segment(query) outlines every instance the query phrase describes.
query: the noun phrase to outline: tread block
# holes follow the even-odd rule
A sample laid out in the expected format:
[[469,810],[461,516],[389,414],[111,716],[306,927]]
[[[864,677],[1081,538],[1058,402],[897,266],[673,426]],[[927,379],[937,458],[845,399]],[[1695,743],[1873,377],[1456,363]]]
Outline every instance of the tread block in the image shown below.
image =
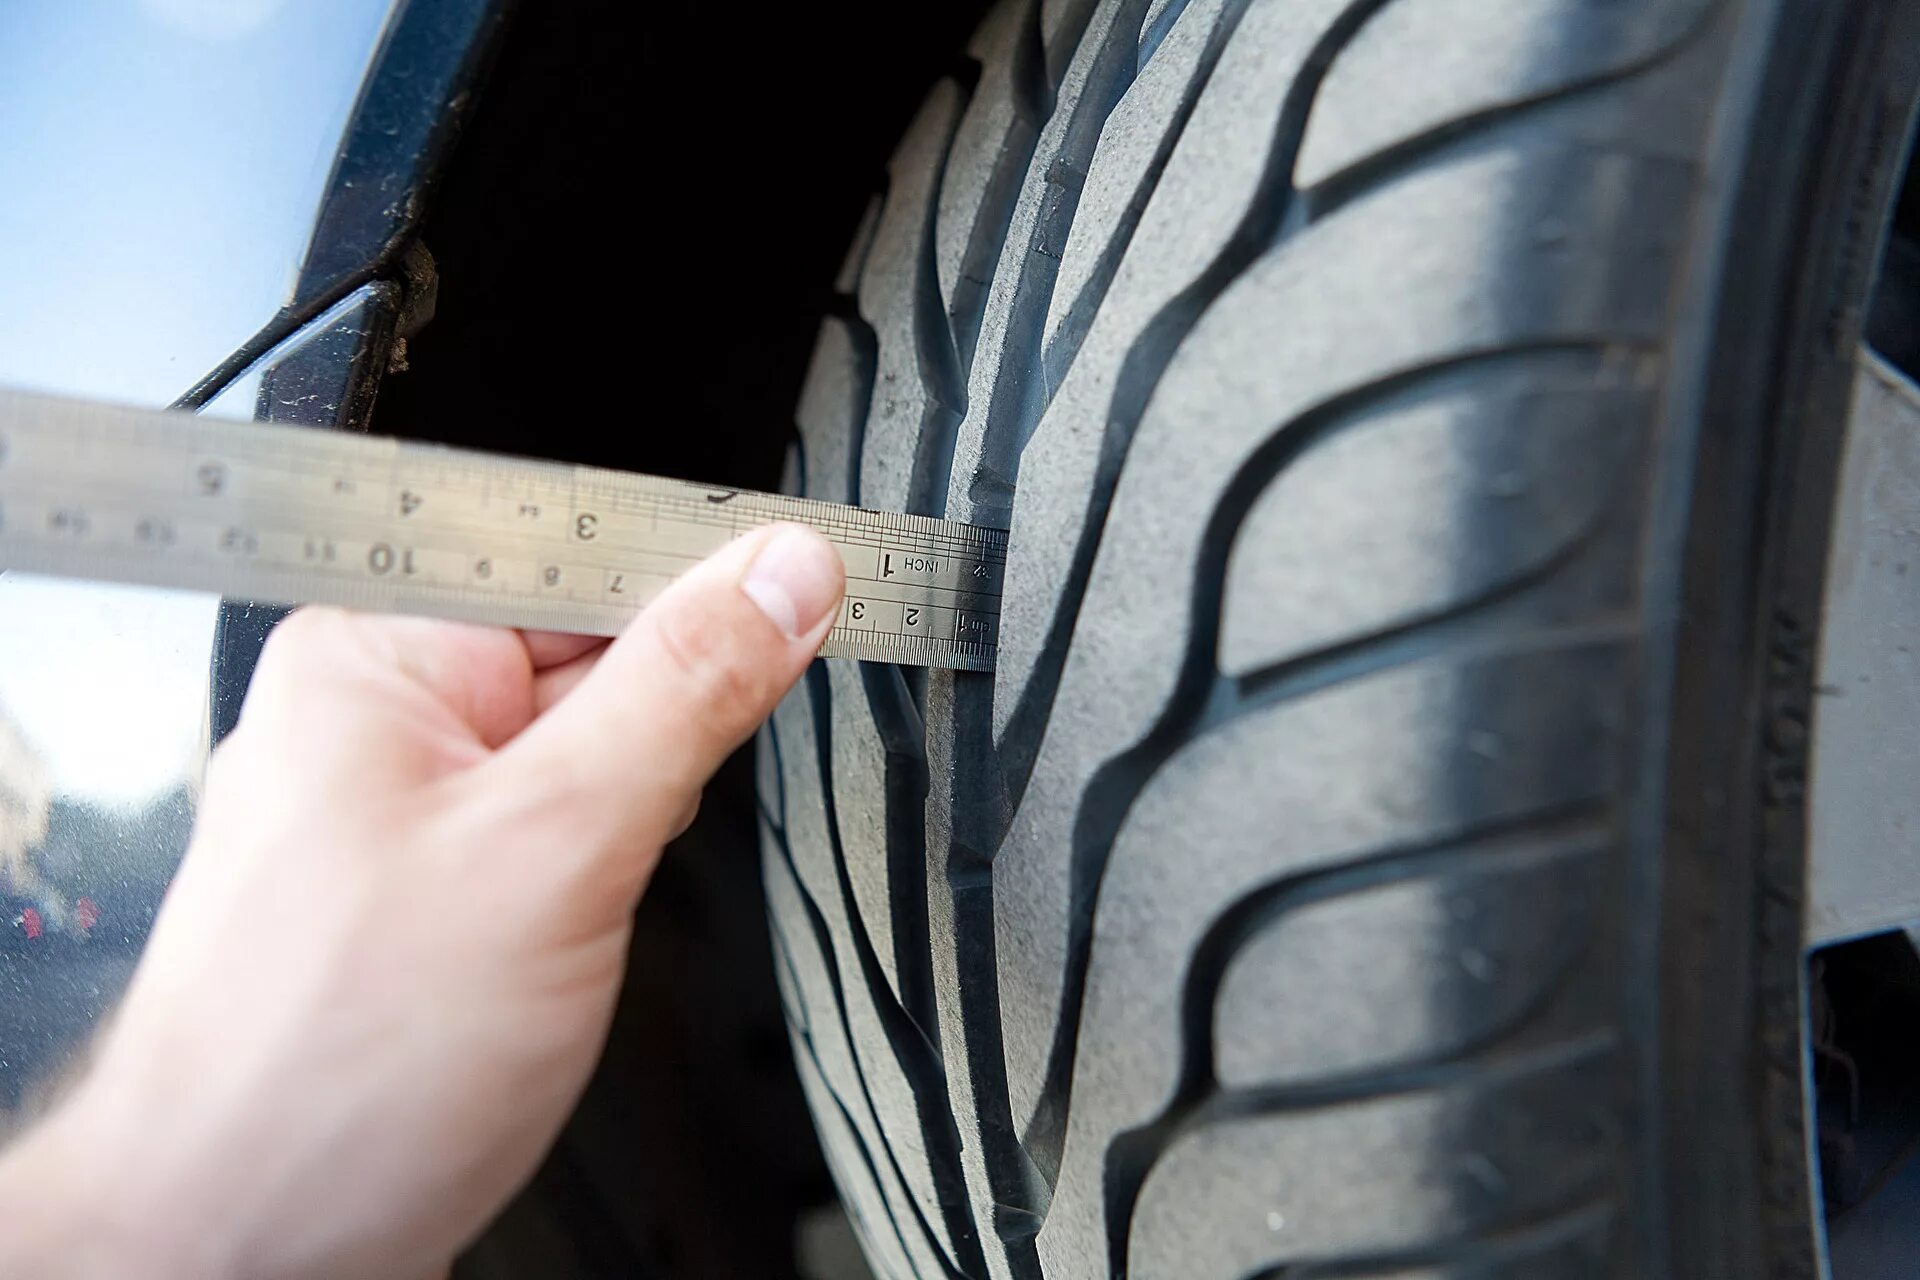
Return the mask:
[[1008,224],[1004,244],[983,311],[966,393],[966,413],[958,428],[945,509],[977,523],[1004,525],[1017,452],[1043,407],[1041,389],[1030,375],[1038,350],[1040,331],[1101,124],[1135,72],[1137,32],[1146,0],[1105,0],[1096,10],[1058,88],[1054,113],[1041,131]]
[[789,947],[776,920],[772,924],[776,985],[781,996],[783,1009],[792,1028],[805,1035],[810,1029],[810,1015],[801,994],[801,988],[789,954]]
[[[913,1234],[907,1227],[909,1197],[887,1158],[841,1023],[840,1002],[832,989],[826,958],[800,927],[779,932],[799,1000],[819,1015],[810,1018],[806,1035],[791,1027],[804,1087],[811,1071],[819,1096],[809,1093],[809,1105],[833,1166],[837,1185],[859,1208],[874,1245],[899,1252],[904,1263]],[[768,843],[763,858],[770,910],[778,921],[804,924],[809,918],[784,853]],[[931,1255],[930,1242],[923,1242],[919,1254]],[[908,1277],[917,1274],[910,1264],[900,1272]]]
[[[1286,1110],[1200,1125],[1176,1138],[1145,1180],[1128,1232],[1128,1275],[1234,1280],[1273,1268],[1333,1257],[1384,1258],[1475,1238],[1561,1210],[1583,1226],[1620,1158],[1613,1112],[1612,1056],[1604,1043],[1573,1042],[1541,1063],[1490,1067],[1455,1087],[1371,1099],[1303,1112]],[[1066,1262],[1048,1280],[1097,1274]]]
[[859,444],[858,490],[847,499],[871,508],[903,512],[920,497],[912,492],[915,466],[930,435],[942,442],[959,406],[953,353],[933,275],[933,216],[946,156],[963,103],[962,89],[950,80],[937,85],[914,118],[890,162],[888,193],[878,220],[857,296],[859,314],[874,331],[877,355],[871,400]]
[[1220,46],[1246,7],[1244,0],[1196,0],[1175,10],[1161,10],[1162,19],[1175,19],[1153,59],[1143,66],[1104,121],[1061,259],[1042,334],[1043,368],[1050,383],[1062,362],[1056,352],[1063,340],[1063,325],[1072,327],[1066,337],[1076,348],[1151,195],[1196,98],[1219,56]]
[[961,369],[970,367],[980,316],[1005,239],[1007,223],[1041,127],[1038,114],[1048,93],[1038,43],[1038,0],[999,0],[969,42],[968,52],[981,66],[980,79],[955,132],[940,192],[935,232],[937,277]]
[[1067,77],[1069,64],[1084,43],[1086,29],[1098,3],[1112,3],[1112,0],[1039,0],[1039,20],[1041,43],[1045,53],[1047,82],[1056,91]]
[[844,1108],[827,1085],[815,1061],[813,1047],[804,1034],[796,1030],[791,1035],[800,1082],[843,1204],[853,1223],[869,1262],[881,1273],[881,1280],[918,1280],[877,1183],[867,1149],[849,1123]]
[[993,895],[983,862],[991,850],[1001,804],[979,802],[980,784],[991,775],[985,730],[992,680],[962,672],[930,672],[926,688],[928,790],[925,831],[928,873],[929,935],[933,942],[931,978],[968,1199],[981,1230],[985,1266],[992,1280],[1035,1280],[1031,1241],[1045,1202],[1041,1179],[1028,1162],[1007,1112],[994,984],[984,978],[993,968]]
[[1451,869],[1370,887],[1289,908],[1283,889],[1263,904],[1281,913],[1232,955],[1218,983],[1211,1015],[1215,1077],[1225,1087],[1294,1083],[1449,1055],[1505,1031],[1555,991],[1592,934],[1591,905],[1604,887],[1597,862],[1608,846],[1602,831],[1591,828],[1569,840],[1517,838],[1447,848],[1434,860]]
[[756,781],[754,785],[761,818],[768,827],[770,836],[784,836],[785,812],[784,790],[777,759],[773,751],[771,731],[764,727],[756,734],[755,749]]
[[791,869],[779,858],[769,870],[769,907],[781,921],[815,921],[827,936],[824,951],[796,929],[788,929],[790,955],[803,997],[813,1009],[834,1012],[813,1018],[811,1036],[824,1080],[848,1110],[856,1130],[878,1169],[882,1189],[917,1266],[914,1274],[941,1275],[953,1268],[917,1103],[889,1044],[875,1001],[885,997],[870,985],[852,953],[851,927],[833,864],[833,850],[807,692],[803,687],[783,702],[773,718],[787,787]]
[[844,296],[854,296],[864,272],[867,256],[870,250],[884,200],[883,196],[876,194],[868,202],[858,223],[848,251],[834,282],[834,292]]
[[797,439],[789,443],[784,453],[779,492],[791,494],[799,494],[805,491],[805,469],[803,452]]
[[801,439],[808,496],[836,502],[851,502],[857,477],[855,452],[863,435],[868,402],[873,382],[873,355],[853,323],[831,315],[822,322],[796,412],[796,422]]
[[[1461,601],[1484,598],[1550,568],[1622,510],[1630,464],[1637,462],[1650,398],[1633,384],[1636,359],[1589,351],[1544,352],[1494,366],[1479,365],[1414,390],[1401,408],[1385,405],[1357,425],[1307,449],[1260,494],[1235,534],[1229,558],[1218,658],[1221,671],[1238,676],[1335,643],[1432,618]],[[1340,558],[1338,575],[1320,571],[1336,547]]]
[[1293,181],[1302,189],[1320,185],[1373,155],[1457,121],[1619,75],[1664,54],[1701,25],[1714,0],[1643,0],[1595,5],[1588,0],[1510,0],[1501,7],[1499,21],[1489,22],[1483,0],[1419,0],[1385,6],[1340,52],[1322,84],[1301,147]]
[[[947,1230],[940,1184],[953,1176],[953,1170],[937,1169],[926,1144],[929,1124],[945,1125],[948,1103],[944,1093],[923,1097],[917,1094],[889,1032],[888,1016],[904,1020],[884,979],[865,970],[858,930],[864,926],[842,886],[838,846],[825,805],[797,807],[794,796],[825,797],[810,688],[802,688],[782,702],[773,720],[787,783],[794,878],[798,889],[818,913],[829,942],[836,1004],[844,1015],[849,1064],[874,1121],[875,1162],[885,1159],[896,1171],[919,1220],[937,1243],[943,1269],[951,1269],[953,1242]],[[841,1080],[828,1071],[827,1078],[841,1097],[849,1097]],[[894,1033],[920,1034],[895,1022]],[[895,1204],[896,1216],[909,1207]],[[823,1072],[832,1064],[823,1056]]]
[[[894,925],[896,911],[924,910],[924,870],[903,878],[894,854],[922,856],[919,849],[894,851],[889,838],[893,812],[888,774],[892,766],[890,753],[878,730],[863,685],[860,670],[852,663],[830,662],[824,665],[831,691],[832,735],[832,779],[842,854],[853,897],[852,904],[859,927],[864,929],[896,1003],[905,1003]],[[917,930],[909,930],[914,948],[922,946]]]
[[1138,63],[1143,69],[1152,59],[1174,23],[1178,20],[1189,0],[1152,0],[1143,21],[1139,43]]

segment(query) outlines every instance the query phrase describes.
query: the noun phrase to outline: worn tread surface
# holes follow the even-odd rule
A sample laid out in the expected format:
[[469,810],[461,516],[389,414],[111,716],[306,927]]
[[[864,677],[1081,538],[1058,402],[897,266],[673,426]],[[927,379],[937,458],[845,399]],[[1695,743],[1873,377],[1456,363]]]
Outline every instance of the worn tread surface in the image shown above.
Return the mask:
[[813,496],[1011,527],[1001,669],[991,677],[821,664],[763,736],[761,786],[780,980],[823,1138],[877,1269],[890,1275],[1458,1280],[1619,1276],[1632,1264],[1635,1076],[1646,1037],[1625,1000],[1629,898],[1623,808],[1632,781],[1648,475],[1710,128],[1741,6],[1675,0],[1006,0],[908,131],[841,278],[799,410],[795,481]]

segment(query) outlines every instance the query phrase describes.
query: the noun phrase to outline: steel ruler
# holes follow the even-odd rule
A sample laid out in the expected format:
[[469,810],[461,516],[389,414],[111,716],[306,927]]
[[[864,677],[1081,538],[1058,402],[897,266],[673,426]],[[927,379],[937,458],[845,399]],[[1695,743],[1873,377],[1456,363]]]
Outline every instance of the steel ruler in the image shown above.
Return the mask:
[[780,520],[810,525],[834,543],[846,563],[849,594],[822,652],[830,656],[985,671],[995,663],[1005,532],[928,518],[319,429],[238,422],[0,390],[0,569],[195,590],[260,601],[327,604],[528,628],[611,635],[687,566],[745,531]]

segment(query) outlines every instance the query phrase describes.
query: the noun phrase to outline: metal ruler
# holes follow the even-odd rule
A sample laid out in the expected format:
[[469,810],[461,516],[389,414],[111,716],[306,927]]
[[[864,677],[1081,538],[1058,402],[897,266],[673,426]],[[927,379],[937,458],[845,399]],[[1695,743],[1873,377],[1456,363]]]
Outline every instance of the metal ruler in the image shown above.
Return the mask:
[[288,603],[321,603],[527,628],[611,635],[682,570],[744,531],[780,520],[810,525],[835,543],[847,566],[848,596],[822,652],[831,656],[980,671],[993,668],[1006,545],[1004,532],[935,519],[317,429],[238,422],[0,391],[0,569],[216,592],[231,597]]

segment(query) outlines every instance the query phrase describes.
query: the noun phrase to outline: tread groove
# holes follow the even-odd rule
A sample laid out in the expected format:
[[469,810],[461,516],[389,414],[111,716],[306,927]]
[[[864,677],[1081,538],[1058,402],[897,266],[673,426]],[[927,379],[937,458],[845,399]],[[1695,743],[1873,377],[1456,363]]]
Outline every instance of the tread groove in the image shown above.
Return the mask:
[[960,1064],[976,1106],[993,1233],[1005,1250],[1002,1260],[1009,1274],[1020,1280],[1043,1280],[1036,1244],[1051,1189],[1028,1159],[1016,1131],[1006,1083],[1001,1022],[994,998],[998,987],[996,929],[990,851],[974,815],[998,812],[998,777],[991,760],[991,679],[958,673],[940,673],[948,696],[935,703],[949,712],[949,768],[944,771],[953,820],[929,850],[939,859],[956,980],[953,998],[961,1013],[954,1032],[965,1048]]
[[871,1153],[860,1139],[852,1115],[847,1106],[826,1083],[811,1036],[799,1028],[792,1028],[789,1035],[799,1051],[803,1053],[821,1082],[820,1091],[831,1100],[851,1139],[849,1144],[859,1155],[866,1176],[872,1187],[872,1200],[877,1201],[885,1214],[887,1223],[898,1240],[901,1253],[906,1254],[905,1238],[892,1208],[881,1189],[881,1179]]
[[[936,1046],[893,996],[857,907],[839,834],[840,826],[832,786],[823,788],[827,827],[838,891],[845,905],[851,943],[862,980],[869,989],[889,1048],[912,1092],[941,1205],[948,1218],[953,1246],[961,1255],[952,1262],[961,1269],[983,1270],[973,1225],[964,1212],[965,1190],[957,1185],[959,1138],[950,1110],[944,1073]],[[815,746],[823,778],[832,778],[830,692],[824,667],[818,659],[803,678],[807,693],[814,701]],[[822,929],[831,929],[821,916]]]
[[[877,374],[879,339],[872,325],[858,314],[857,299],[850,295],[836,295],[826,314],[840,320],[846,327],[854,350],[856,362],[854,373],[858,388],[854,401],[854,411],[850,416],[850,434],[847,450],[848,474],[845,481],[848,505],[858,505],[860,501],[861,479],[860,465],[870,413],[870,405]],[[802,451],[804,485],[804,450]]]
[[[971,509],[965,517],[976,523],[995,523],[987,495],[1010,492],[1019,452],[1044,410],[1045,392],[1028,374],[1040,364],[1047,309],[1058,277],[1059,253],[1046,247],[1049,240],[1063,246],[1075,216],[1101,127],[1137,76],[1137,55],[1121,59],[1121,50],[1135,50],[1147,0],[1111,0],[1117,14],[1106,35],[1106,44],[1089,68],[1084,91],[1074,100],[1054,152],[1036,174],[1040,158],[1037,146],[1012,216],[1031,194],[1036,203],[1034,224],[1025,248],[1008,243],[995,274],[996,287],[1002,270],[1016,272],[1005,303],[1006,332],[987,394],[979,451],[965,490]],[[1008,264],[1007,249],[1020,251],[1021,261]],[[983,298],[984,307],[993,306],[995,289]],[[943,474],[950,484],[952,458]]]
[[1010,98],[1018,125],[1027,132],[1026,143],[1003,156],[986,181],[985,213],[976,223],[963,254],[953,296],[944,303],[963,381],[971,369],[990,284],[998,263],[1018,197],[1019,177],[1028,168],[1042,126],[1053,110],[1053,90],[1046,73],[1039,0],[1024,0],[1026,10],[1011,55],[1009,72]]
[[966,411],[966,386],[946,309],[940,292],[936,256],[936,220],[939,207],[939,192],[945,178],[944,171],[926,208],[917,259],[914,322],[916,339],[922,354],[921,366],[936,414],[932,423],[919,434],[905,509],[910,513],[941,517],[946,513],[946,478],[950,471],[959,425]]
[[[1043,403],[1050,402],[1066,376],[1130,245],[1147,206],[1196,108],[1252,0],[1227,0],[1175,111],[1170,127],[1163,133],[1148,164],[1144,178],[1117,223],[1115,233],[1101,249],[1096,266],[1082,291],[1073,299],[1055,344],[1039,352]],[[1159,15],[1160,28],[1152,43],[1155,50],[1184,10],[1188,0],[1177,0]],[[1019,447],[1023,448],[1035,425],[1030,423]],[[1143,70],[1150,55],[1143,52],[1139,68]]]
[[1168,34],[1188,5],[1188,0],[1162,0],[1162,4],[1157,13],[1150,10],[1144,23],[1138,46],[1137,64],[1142,70],[1150,62]]
[[867,704],[887,751],[885,794],[889,883],[895,887],[890,903],[896,972],[899,976],[904,1011],[929,1042],[930,1050],[938,1059],[940,1038],[932,969],[932,940],[928,913],[925,809],[928,781],[925,753],[925,728],[900,667],[862,661],[859,671]]
[[[821,968],[832,992],[839,1030],[849,1046],[848,1057],[856,1077],[865,1090],[864,1072],[856,1052],[852,1052],[853,1036],[832,955],[830,933],[824,918],[809,896],[785,836],[774,833],[771,844],[783,862],[823,961]],[[846,1102],[833,1088],[816,1054],[811,1029],[803,1037],[824,1093],[833,1100],[845,1122],[851,1144],[859,1150],[875,1189],[875,1195],[900,1241],[902,1254],[908,1253],[905,1236],[892,1201],[886,1193],[872,1152],[868,1148]],[[941,1254],[936,1242],[923,1221],[917,1223],[929,1248],[937,1255]],[[791,948],[780,930],[774,933],[792,968]],[[880,1132],[880,1122],[869,1098],[864,1099],[876,1133]],[[910,1194],[903,1196],[908,1208],[919,1218]],[[905,1181],[897,1165],[893,1170],[895,1180],[904,1186]],[[794,1032],[797,1041],[801,1033]]]
[[[910,1185],[887,1139],[859,1051],[837,962],[832,927],[808,889],[790,845],[783,834],[776,834],[772,844],[804,915],[805,925],[822,960],[820,967],[831,994],[834,1022],[847,1046],[849,1064],[862,1093],[862,1101],[896,1183],[902,1188],[902,1200],[918,1227],[926,1249],[939,1258],[948,1275],[958,1280],[961,1275],[953,1266],[908,1189]],[[862,974],[870,988],[877,979],[880,984],[874,991],[876,1009],[882,1007],[885,979],[871,970]],[[823,1071],[820,1084],[844,1110],[852,1104],[838,1095]],[[852,1125],[852,1140],[866,1149],[858,1125]],[[897,1215],[892,1198],[881,1193],[890,1215]],[[809,674],[820,670],[817,661]],[[848,893],[843,879],[840,891]],[[865,1152],[870,1162],[874,1153]]]
[[1018,804],[1034,765],[1042,723],[1047,719],[1062,673],[1065,655],[1101,542],[1115,484],[1149,400],[1184,339],[1212,303],[1263,253],[1283,225],[1294,195],[1288,180],[1305,131],[1315,92],[1338,51],[1387,0],[1355,0],[1323,31],[1282,104],[1255,196],[1220,254],[1143,328],[1122,361],[1108,418],[1102,429],[1100,454],[1060,601],[1040,648],[1043,656],[1019,696],[1000,741],[1000,755],[1014,806]]

